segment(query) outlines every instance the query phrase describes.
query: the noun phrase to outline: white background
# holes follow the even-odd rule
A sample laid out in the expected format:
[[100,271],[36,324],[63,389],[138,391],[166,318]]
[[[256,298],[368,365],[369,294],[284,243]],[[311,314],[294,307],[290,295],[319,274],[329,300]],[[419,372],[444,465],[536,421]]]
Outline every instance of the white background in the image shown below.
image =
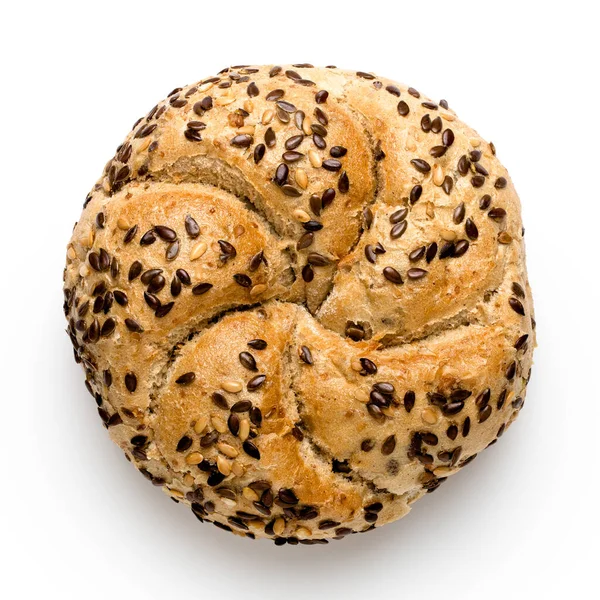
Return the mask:
[[[595,379],[599,369],[598,280],[600,181],[599,46],[595,1],[495,2],[325,2],[138,2],[91,0],[76,2],[15,2],[3,5],[0,41],[2,72],[0,144],[1,343],[0,442],[2,447],[0,595],[7,599],[270,598],[557,598],[596,597],[600,530],[597,509],[599,387]],[[461,117],[494,143],[522,198],[530,277],[536,305],[539,345],[524,411],[502,440],[436,492],[417,503],[408,517],[384,528],[323,546],[275,547],[272,543],[244,540],[197,522],[189,510],[174,504],[133,470],[103,429],[63,328],[61,277],[66,245],[86,194],[134,121],[174,88],[210,75],[229,64],[312,62],[374,72],[412,85],[435,99],[446,98]]]

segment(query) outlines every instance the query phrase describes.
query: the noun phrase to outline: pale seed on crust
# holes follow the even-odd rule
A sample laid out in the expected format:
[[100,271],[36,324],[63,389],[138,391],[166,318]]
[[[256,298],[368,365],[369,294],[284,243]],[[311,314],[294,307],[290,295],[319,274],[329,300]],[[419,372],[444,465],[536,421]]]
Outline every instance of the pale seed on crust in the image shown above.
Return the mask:
[[243,387],[242,383],[238,381],[227,380],[222,383],[222,388],[226,391],[232,393],[238,393],[242,391]]
[[434,206],[433,203],[429,202],[427,203],[426,204],[426,214],[428,217],[432,219],[435,218]]
[[230,458],[236,458],[239,454],[238,450],[232,446],[223,442],[217,444],[218,450],[225,455]]
[[203,84],[198,87],[198,92],[205,92],[209,90],[214,86],[214,82],[208,82]]
[[443,119],[450,122],[455,120],[456,118],[453,114],[449,113],[442,113],[442,115],[441,115]]
[[242,494],[244,498],[252,502],[260,500],[259,499],[259,497],[257,493],[249,487],[244,487],[242,491]]
[[318,153],[312,149],[307,152],[309,160],[311,164],[314,168],[320,168],[322,165],[322,161]]
[[421,418],[424,423],[432,425],[437,423],[439,419],[439,411],[431,407],[427,407],[422,410],[421,414]]
[[203,455],[198,452],[191,452],[186,458],[186,463],[190,465],[196,465],[201,463],[203,459]]
[[510,244],[513,240],[512,236],[511,236],[508,232],[504,231],[498,234],[498,239],[499,243],[504,244]]
[[230,463],[227,459],[220,455],[218,455],[216,460],[218,471],[227,477],[231,472],[231,467]]
[[194,477],[188,473],[186,473],[183,479],[184,483],[186,486],[191,487],[194,483]]
[[79,275],[84,278],[88,276],[89,274],[89,269],[87,265],[82,263],[79,269]]
[[307,116],[303,121],[302,126],[302,130],[304,134],[308,136],[312,135],[312,130],[311,128],[312,122],[311,118]]
[[250,291],[250,296],[254,298],[260,295],[266,291],[268,289],[266,284],[258,284],[254,286],[253,286]]
[[238,436],[242,442],[246,441],[249,435],[250,429],[250,425],[248,420],[243,418],[240,422],[239,433],[238,431]]
[[234,102],[237,99],[233,96],[224,96],[222,97],[216,98],[214,101],[215,105],[220,106],[226,106]]
[[244,126],[237,129],[237,133],[240,134],[247,134],[253,136],[254,136],[255,132],[255,126],[251,125],[246,125],[248,126]]
[[234,461],[231,468],[232,472],[235,476],[240,477],[244,475],[245,471],[245,470],[242,464],[237,461]]
[[446,241],[455,241],[457,237],[457,233],[451,230],[445,229],[443,230],[442,230],[440,234],[442,238]]
[[450,467],[442,466],[441,466],[434,469],[433,474],[437,477],[443,477],[447,476],[456,472],[456,469]]
[[195,433],[199,434],[203,432],[208,424],[208,417],[203,416],[198,419],[194,425],[194,429]]
[[70,245],[67,250],[67,256],[70,260],[74,260],[75,259],[77,255],[73,247],[73,246]]
[[444,174],[441,166],[437,164],[433,166],[433,183],[438,186],[442,186],[444,179]]
[[274,533],[278,536],[282,534],[285,528],[285,521],[281,516],[274,521],[273,528]]
[[360,372],[364,369],[363,368],[360,358],[353,358],[351,362],[351,367],[353,371]]
[[220,433],[224,433],[228,430],[227,425],[224,420],[217,416],[212,416],[211,419],[211,423],[215,430],[219,432]]
[[479,147],[481,143],[481,140],[473,137],[469,141],[471,146],[475,148]]
[[300,188],[305,189],[308,187],[308,177],[306,173],[303,169],[297,169],[295,173],[295,179]]
[[242,236],[245,232],[245,229],[243,225],[239,224],[235,226],[233,232],[235,237],[238,238]]
[[270,109],[266,110],[265,110],[262,116],[261,121],[262,124],[265,125],[269,124],[272,120],[274,116],[274,111]]
[[140,153],[146,150],[149,146],[151,142],[151,137],[147,137],[143,139],[142,139],[141,143],[136,147],[136,153]]
[[366,391],[362,390],[358,390],[355,395],[356,399],[361,403],[365,403],[369,402],[369,395]]
[[305,527],[301,526],[296,529],[295,534],[297,537],[304,538],[309,538],[312,534],[311,530]]
[[243,106],[245,111],[249,113],[253,112],[254,106],[253,102],[249,99],[245,101]]
[[302,223],[305,223],[311,220],[311,218],[309,214],[305,211],[301,209],[296,209],[293,211],[293,215],[296,220]]
[[131,226],[129,222],[123,217],[119,217],[117,221],[117,227],[122,230],[125,231],[129,230]]
[[207,248],[207,244],[201,240],[193,246],[190,252],[190,256],[189,257],[191,261],[197,260],[199,258],[206,252]]

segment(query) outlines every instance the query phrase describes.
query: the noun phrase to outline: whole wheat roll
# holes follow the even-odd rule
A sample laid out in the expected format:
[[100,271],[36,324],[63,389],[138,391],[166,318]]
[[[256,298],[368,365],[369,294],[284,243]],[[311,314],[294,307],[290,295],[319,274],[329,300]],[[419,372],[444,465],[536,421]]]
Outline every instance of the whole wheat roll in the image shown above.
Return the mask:
[[154,484],[191,509],[198,518],[240,535],[272,538],[277,543],[321,543],[388,523],[406,514],[412,502],[438,486],[501,436],[523,406],[535,342],[532,299],[527,278],[519,198],[492,145],[458,119],[445,101],[433,102],[415,90],[372,74],[303,66],[237,66],[173,92],[134,125],[88,196],[68,247],[64,286],[68,332],[104,425],[131,462]]

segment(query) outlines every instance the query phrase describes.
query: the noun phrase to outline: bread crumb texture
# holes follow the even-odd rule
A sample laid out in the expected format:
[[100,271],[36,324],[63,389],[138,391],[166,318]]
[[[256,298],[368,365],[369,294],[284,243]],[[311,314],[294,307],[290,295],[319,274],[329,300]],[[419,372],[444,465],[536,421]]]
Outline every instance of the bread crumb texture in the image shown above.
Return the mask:
[[444,100],[435,103],[416,90],[375,75],[305,65],[236,67],[172,92],[134,125],[88,196],[68,247],[64,280],[64,309],[76,361],[81,364],[104,426],[129,459],[147,479],[204,521],[241,536],[272,538],[276,544],[318,544],[375,528],[404,516],[418,497],[433,491],[502,435],[523,406],[535,342],[532,300],[526,272],[519,198],[492,145],[459,120]]

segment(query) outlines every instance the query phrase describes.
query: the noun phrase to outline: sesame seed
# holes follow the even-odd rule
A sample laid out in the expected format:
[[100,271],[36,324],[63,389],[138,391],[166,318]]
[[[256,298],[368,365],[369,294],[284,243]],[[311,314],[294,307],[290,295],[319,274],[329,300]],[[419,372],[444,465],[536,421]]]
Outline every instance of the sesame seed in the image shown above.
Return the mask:
[[312,150],[308,150],[308,157],[310,162],[312,166],[316,168],[320,168],[322,164],[322,161],[320,157],[317,152],[311,149]]
[[303,169],[297,169],[295,173],[295,179],[300,188],[305,189],[308,187],[308,177],[306,173]]
[[231,380],[227,380],[221,383],[221,387],[226,391],[232,393],[237,393],[241,392],[243,388],[242,384],[238,381]]
[[208,424],[208,417],[200,417],[196,422],[194,425],[194,429],[195,433],[200,434],[205,430]]
[[203,455],[198,452],[191,452],[186,458],[186,463],[190,465],[197,465],[201,463],[204,459]]
[[191,261],[197,260],[199,258],[206,252],[207,248],[207,244],[201,240],[193,246],[190,252],[190,256],[189,257]]
[[239,423],[239,430],[238,435],[239,439],[243,442],[248,438],[250,430],[250,425],[248,420],[246,419],[242,419]]

